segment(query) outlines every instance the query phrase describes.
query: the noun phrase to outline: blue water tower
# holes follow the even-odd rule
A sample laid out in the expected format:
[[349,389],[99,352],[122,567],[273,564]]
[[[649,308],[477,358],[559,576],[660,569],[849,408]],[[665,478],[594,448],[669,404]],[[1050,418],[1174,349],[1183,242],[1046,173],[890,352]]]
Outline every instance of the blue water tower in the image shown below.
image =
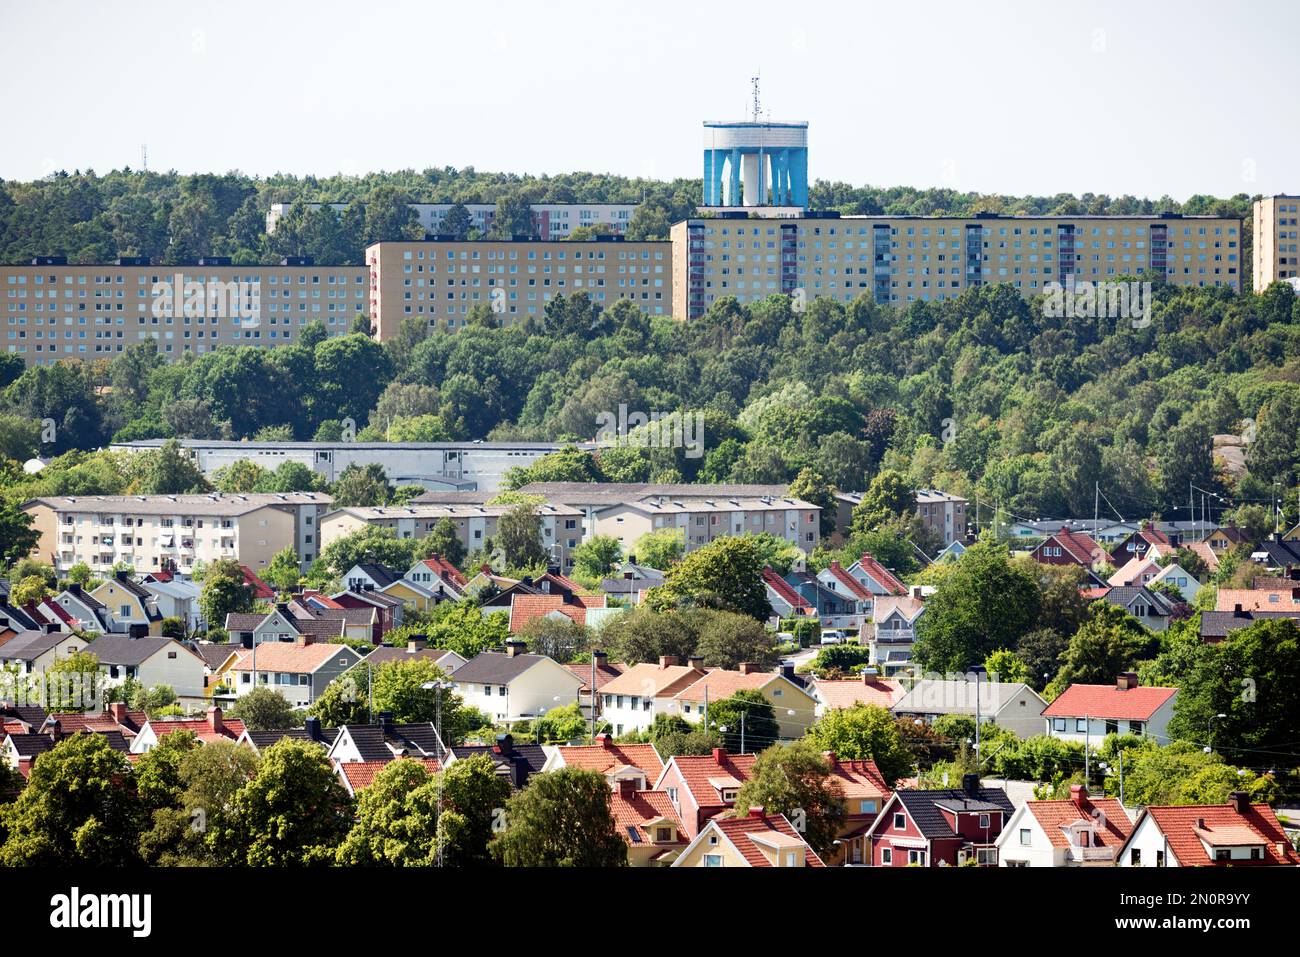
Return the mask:
[[807,123],[747,122],[705,121],[704,127],[703,174],[703,205],[707,207],[741,208],[766,206],[808,208]]

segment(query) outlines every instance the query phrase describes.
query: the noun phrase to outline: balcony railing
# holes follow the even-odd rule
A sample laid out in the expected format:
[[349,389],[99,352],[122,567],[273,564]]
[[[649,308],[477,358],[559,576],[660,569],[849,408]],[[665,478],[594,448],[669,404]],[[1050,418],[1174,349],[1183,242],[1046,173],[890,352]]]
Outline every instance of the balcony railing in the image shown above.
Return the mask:
[[1113,861],[1115,851],[1114,847],[1089,847],[1071,846],[1070,851],[1073,860],[1082,862],[1105,861]]

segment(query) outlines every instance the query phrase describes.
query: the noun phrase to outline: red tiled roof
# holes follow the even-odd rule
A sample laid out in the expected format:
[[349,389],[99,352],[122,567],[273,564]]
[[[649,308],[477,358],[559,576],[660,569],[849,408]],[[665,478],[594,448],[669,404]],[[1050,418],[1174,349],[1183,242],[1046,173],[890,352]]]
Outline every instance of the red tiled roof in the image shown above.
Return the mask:
[[892,793],[892,789],[885,780],[874,761],[870,759],[862,759],[849,760],[834,758],[832,753],[827,753],[832,760],[831,776],[839,783],[845,798],[850,803],[848,807],[849,816],[862,816],[853,810],[855,806],[852,802],[874,798],[878,799],[877,808],[881,808]]
[[868,681],[860,678],[854,679],[816,679],[812,684],[828,709],[848,708],[859,704],[874,705],[888,709],[902,697],[903,690],[900,682],[894,679],[885,679],[876,677]]
[[1090,588],[1084,588],[1080,590],[1081,595],[1086,599],[1091,600],[1098,600],[1104,598],[1110,591],[1111,587],[1094,587]]
[[682,780],[701,809],[726,807],[717,789],[709,779],[732,778],[741,783],[748,779],[756,756],[752,754],[730,754],[724,751],[716,759],[714,754],[704,755],[680,755],[669,760],[675,762]]
[[882,565],[871,553],[864,552],[859,560],[863,570],[884,587],[890,594],[901,595],[906,594],[906,588],[897,577]]
[[[1062,828],[1081,819],[1090,819],[1098,825],[1094,832],[1097,845],[1117,848],[1123,845],[1132,832],[1133,824],[1118,800],[1113,798],[1094,798],[1085,796],[1078,802],[1072,799],[1035,801],[1026,801],[1026,808],[1040,824],[1052,845],[1058,848],[1067,848],[1069,843]],[[1098,818],[1095,811],[1101,811],[1102,818]]]
[[846,587],[850,595],[861,600],[868,600],[872,599],[872,592],[845,571],[837,560],[832,560],[825,570]]
[[650,790],[634,791],[627,795],[616,790],[611,794],[610,809],[614,819],[616,832],[626,841],[632,843],[629,829],[635,829],[639,835],[641,846],[652,844],[652,835],[644,828],[649,822],[665,818],[673,823],[675,830],[675,840],[683,844],[687,843],[678,814],[666,792]]
[[342,609],[346,607],[321,592],[313,590],[304,590],[302,594],[304,601],[308,601],[322,608],[333,609]]
[[1060,530],[1048,538],[1040,547],[1054,541],[1058,544],[1073,558],[1081,564],[1091,564],[1095,555],[1102,551],[1097,543],[1086,533],[1072,531],[1063,526]]
[[716,818],[710,823],[718,828],[737,848],[750,866],[759,867],[769,867],[773,866],[760,848],[749,836],[775,832],[799,841],[805,847],[805,866],[820,867],[825,865],[783,815],[760,815],[752,813],[744,817],[728,818]]
[[1186,546],[1204,561],[1208,569],[1212,572],[1217,570],[1219,565],[1219,558],[1207,542],[1202,541],[1188,544]]
[[75,620],[71,614],[57,602],[49,597],[45,597],[41,603],[41,607],[50,611],[61,620],[65,623],[70,625],[75,624]]
[[205,743],[223,740],[235,741],[244,733],[245,727],[241,719],[223,719],[220,732],[213,731],[208,718],[172,720],[156,720],[148,723],[159,741],[168,734],[183,730],[193,732],[200,741]]
[[644,772],[652,784],[663,771],[663,761],[653,744],[618,744],[606,737],[601,744],[578,746],[561,746],[557,748],[565,766],[606,773],[612,769],[624,766],[635,767]]
[[657,662],[643,662],[626,669],[621,675],[607,683],[601,690],[608,694],[624,694],[645,697],[656,697],[672,695],[698,680],[702,672],[688,665],[661,665]]
[[[1300,857],[1291,845],[1272,809],[1263,803],[1250,805],[1245,813],[1239,813],[1233,805],[1197,806],[1151,806],[1146,809],[1167,839],[1170,849],[1182,866],[1209,866],[1218,863],[1236,866],[1299,865]],[[1262,861],[1236,860],[1229,862],[1215,862],[1202,844],[1203,836],[1214,846],[1215,831],[1220,831],[1226,842],[1244,840],[1243,827],[1255,836],[1256,842],[1264,844],[1266,857]],[[1198,822],[1204,820],[1205,831],[1198,829]]]
[[[355,794],[372,784],[379,773],[391,763],[387,761],[364,761],[360,762],[340,762],[337,769],[345,779],[350,791]],[[402,760],[414,760],[424,765],[431,774],[441,770],[440,761],[432,758],[405,758]]]
[[580,625],[585,625],[588,606],[580,602],[573,604],[567,603],[563,594],[515,594],[511,600],[509,631],[516,632],[529,622],[549,615],[553,612],[559,612]]
[[66,734],[84,730],[89,731],[120,731],[134,735],[149,721],[145,711],[127,711],[124,717],[124,722],[120,724],[109,711],[96,714],[72,713],[63,713],[49,714],[48,719],[58,720],[62,731]]
[[1243,611],[1291,611],[1300,610],[1300,582],[1296,582],[1289,586],[1282,588],[1226,589],[1218,590],[1216,601],[1216,611],[1234,611],[1237,604],[1241,605]]
[[1115,684],[1072,684],[1043,711],[1042,717],[1088,717],[1106,719],[1149,720],[1152,714],[1177,693],[1178,688],[1164,687],[1139,687],[1120,690]]
[[441,578],[459,587],[463,587],[467,582],[465,576],[450,562],[438,554],[434,554],[423,560],[423,564]]
[[807,601],[768,566],[762,573],[763,582],[795,610],[807,609],[811,607]]
[[[300,674],[312,674],[334,655],[350,656],[349,665],[359,656],[347,645],[338,643],[317,643],[299,644],[295,642],[268,642],[258,643],[256,650],[256,663],[258,672],[280,672]],[[245,651],[232,667],[236,671],[253,671],[254,653],[251,649]]]
[[252,586],[254,597],[258,599],[269,599],[274,598],[276,593],[248,567],[241,564],[240,568],[243,575],[245,584]]

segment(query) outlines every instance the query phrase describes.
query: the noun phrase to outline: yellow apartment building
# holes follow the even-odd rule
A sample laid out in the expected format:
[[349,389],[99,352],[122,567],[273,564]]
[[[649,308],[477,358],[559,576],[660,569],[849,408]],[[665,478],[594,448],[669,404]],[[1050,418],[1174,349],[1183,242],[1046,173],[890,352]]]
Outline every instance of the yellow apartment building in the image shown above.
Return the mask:
[[1300,277],[1300,195],[1276,195],[1256,200],[1253,206],[1253,290],[1260,293],[1272,282]]

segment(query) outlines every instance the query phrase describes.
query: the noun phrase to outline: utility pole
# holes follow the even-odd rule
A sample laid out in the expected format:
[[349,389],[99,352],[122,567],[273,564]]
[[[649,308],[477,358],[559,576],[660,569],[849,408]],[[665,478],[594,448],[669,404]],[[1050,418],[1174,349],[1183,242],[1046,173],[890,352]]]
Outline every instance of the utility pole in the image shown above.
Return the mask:
[[1085,786],[1090,785],[1090,716],[1085,715]]
[[590,712],[591,712],[591,735],[593,742],[596,735],[597,722],[596,709],[597,699],[596,695],[597,681],[597,659],[594,649],[591,656]]
[[1121,749],[1118,754],[1119,780],[1119,801],[1122,806],[1124,802],[1124,765],[1123,750]]
[[975,669],[975,690],[976,694],[975,721],[975,747],[977,763],[977,773],[978,771],[979,763],[981,738],[980,733],[981,713],[980,700],[980,669]]
[[743,710],[740,715],[740,753],[742,754],[746,753],[745,748],[745,713]]
[[1095,542],[1098,533],[1099,515],[1099,483],[1094,481],[1094,516],[1093,537]]

